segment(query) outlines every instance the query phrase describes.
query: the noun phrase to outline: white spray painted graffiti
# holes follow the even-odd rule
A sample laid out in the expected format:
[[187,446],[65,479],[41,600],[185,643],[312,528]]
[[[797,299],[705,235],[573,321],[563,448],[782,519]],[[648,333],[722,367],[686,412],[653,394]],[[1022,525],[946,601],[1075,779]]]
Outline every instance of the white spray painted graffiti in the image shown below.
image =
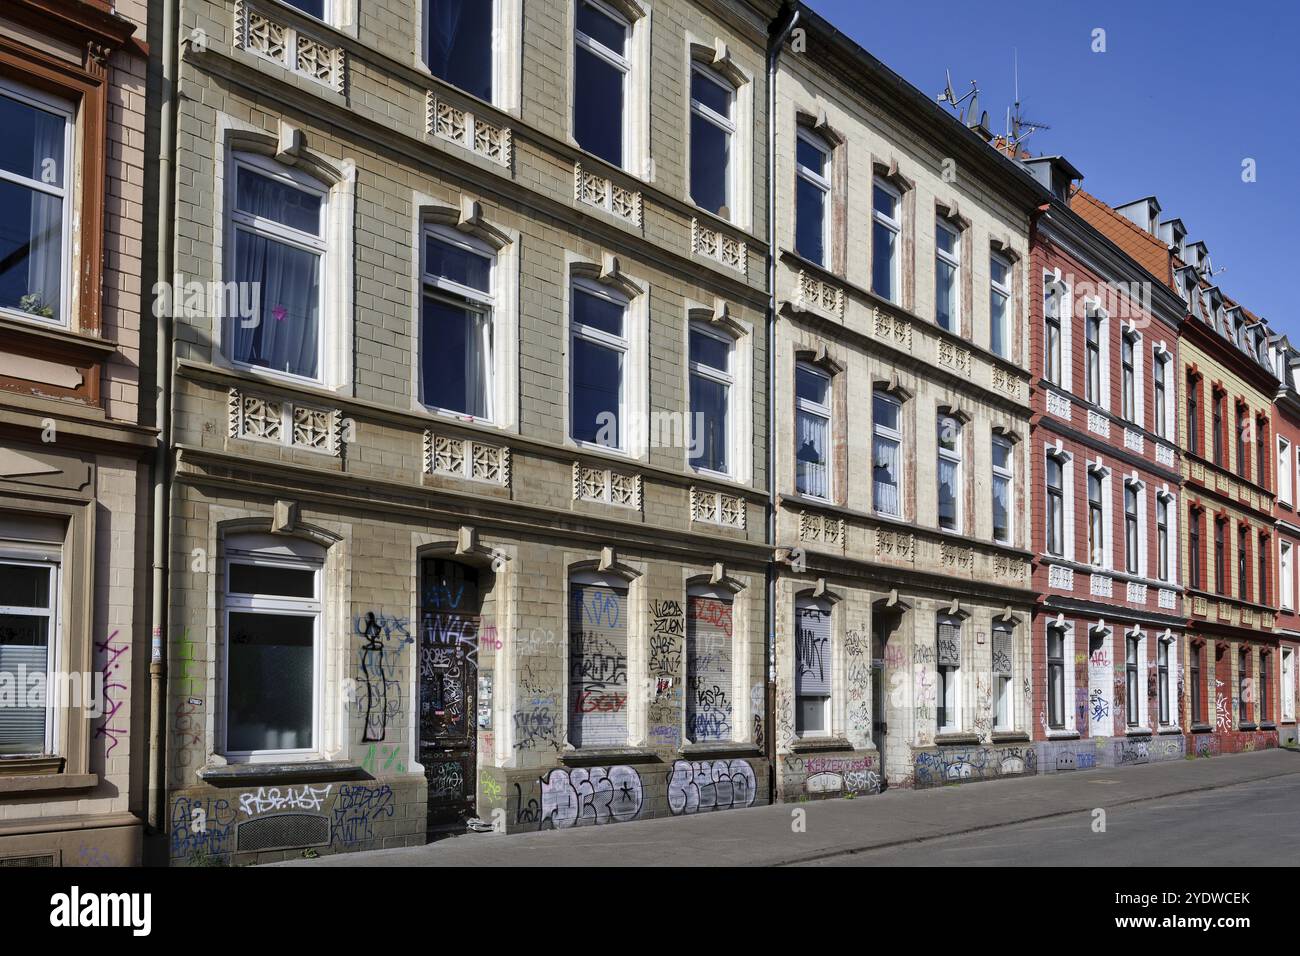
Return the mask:
[[668,783],[668,801],[671,812],[675,815],[696,813],[705,810],[719,810],[752,806],[757,786],[752,766],[745,760],[718,761],[675,761]]
[[541,825],[550,820],[555,829],[587,824],[631,821],[639,815],[643,800],[642,782],[636,770],[627,766],[614,766],[608,770],[598,767],[567,770],[553,769],[540,781],[542,798]]
[[321,787],[305,786],[299,789],[291,786],[286,788],[260,788],[254,793],[245,793],[240,796],[240,809],[246,814],[250,816],[273,810],[288,810],[319,811],[329,795],[332,785]]

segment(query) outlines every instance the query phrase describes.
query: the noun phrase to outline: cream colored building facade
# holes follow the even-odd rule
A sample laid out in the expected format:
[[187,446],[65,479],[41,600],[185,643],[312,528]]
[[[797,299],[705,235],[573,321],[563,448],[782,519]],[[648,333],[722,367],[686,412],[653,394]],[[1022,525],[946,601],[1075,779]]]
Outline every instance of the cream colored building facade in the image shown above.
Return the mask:
[[987,143],[806,10],[778,78],[776,187],[788,199],[778,207],[778,329],[775,359],[777,554],[781,562],[775,609],[776,765],[778,795],[785,800],[1032,772],[1029,653],[1029,387],[1026,321],[1028,226],[1037,195],[1027,176]]

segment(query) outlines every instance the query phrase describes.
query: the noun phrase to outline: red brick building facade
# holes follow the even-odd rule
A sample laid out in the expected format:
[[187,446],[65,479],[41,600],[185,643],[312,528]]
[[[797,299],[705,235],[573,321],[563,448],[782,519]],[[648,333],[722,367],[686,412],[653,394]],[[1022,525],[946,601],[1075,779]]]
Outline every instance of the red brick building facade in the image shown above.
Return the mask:
[[1031,369],[1034,381],[1032,445],[1036,611],[1033,624],[1035,734],[1041,771],[1068,770],[1181,757],[1184,753],[1179,673],[1183,658],[1180,563],[1178,559],[1179,473],[1175,429],[1177,348],[1182,309],[1175,296],[1131,256],[1070,209],[1068,197],[1078,173],[1061,158],[1043,157],[1026,163],[1055,196],[1031,233]]

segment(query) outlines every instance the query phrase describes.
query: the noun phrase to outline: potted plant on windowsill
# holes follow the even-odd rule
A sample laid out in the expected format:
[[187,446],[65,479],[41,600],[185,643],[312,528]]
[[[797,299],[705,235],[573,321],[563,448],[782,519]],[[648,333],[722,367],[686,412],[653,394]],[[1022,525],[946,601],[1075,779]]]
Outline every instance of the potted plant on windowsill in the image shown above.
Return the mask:
[[19,299],[19,309],[26,313],[49,319],[54,317],[54,310],[52,306],[43,305],[43,292],[30,292]]

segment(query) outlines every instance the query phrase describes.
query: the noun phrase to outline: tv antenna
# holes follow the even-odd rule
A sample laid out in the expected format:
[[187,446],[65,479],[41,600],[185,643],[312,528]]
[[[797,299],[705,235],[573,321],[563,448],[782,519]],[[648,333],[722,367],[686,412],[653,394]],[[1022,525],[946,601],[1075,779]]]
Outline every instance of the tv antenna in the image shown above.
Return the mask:
[[[945,89],[936,96],[936,102],[940,104],[947,104],[958,113],[959,120],[969,128],[988,128],[988,116],[987,111],[980,113],[978,103],[979,90],[976,81],[971,81],[971,89],[959,98],[952,87],[950,71],[945,70],[946,84]],[[962,110],[961,105],[969,100],[968,109]]]
[[1022,114],[1019,90],[1018,71],[1018,49],[1013,49],[1014,99],[1013,106],[1007,111],[1007,138],[1008,144],[1013,153],[1036,131],[1052,128],[1047,124],[1030,120]]

